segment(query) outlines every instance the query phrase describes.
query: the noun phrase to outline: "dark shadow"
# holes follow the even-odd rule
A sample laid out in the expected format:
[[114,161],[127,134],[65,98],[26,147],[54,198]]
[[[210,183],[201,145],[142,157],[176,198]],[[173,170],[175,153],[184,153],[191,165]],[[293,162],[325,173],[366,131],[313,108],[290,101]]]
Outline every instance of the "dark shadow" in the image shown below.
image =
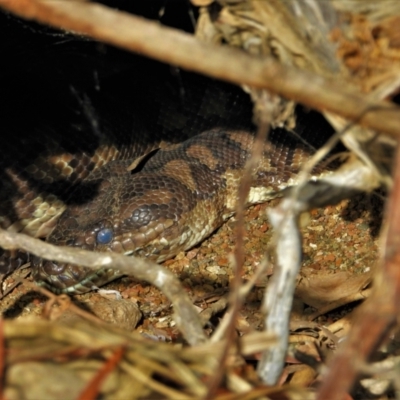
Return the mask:
[[368,226],[370,234],[374,237],[378,237],[379,236],[382,224],[386,193],[382,190],[381,190],[370,193],[363,193],[352,198],[351,198],[341,214],[344,219],[348,221],[354,221],[361,217]]

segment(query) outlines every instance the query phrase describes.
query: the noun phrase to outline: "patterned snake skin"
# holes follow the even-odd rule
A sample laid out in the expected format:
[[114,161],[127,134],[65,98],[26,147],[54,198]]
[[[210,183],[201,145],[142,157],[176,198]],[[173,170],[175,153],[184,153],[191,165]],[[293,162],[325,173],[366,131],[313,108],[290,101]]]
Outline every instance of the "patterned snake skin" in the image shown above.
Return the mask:
[[[239,182],[254,139],[250,99],[239,88],[191,74],[172,74],[170,68],[132,55],[127,61],[123,56],[112,62],[112,68],[95,60],[96,69],[91,65],[87,73],[83,71],[87,61],[75,72],[80,56],[90,57],[90,44],[83,42],[72,53],[47,53],[49,47],[43,46],[31,53],[24,47],[24,61],[41,60],[26,71],[21,64],[18,50],[11,54],[10,68],[2,74],[12,83],[3,92],[1,99],[4,133],[0,140],[3,155],[0,162],[0,227],[44,238],[53,243],[100,251],[113,251],[125,254],[145,257],[160,262],[194,246],[209,235],[233,214]],[[249,204],[265,201],[276,196],[282,189],[295,183],[300,166],[321,142],[321,131],[302,132],[303,140],[284,130],[275,130],[264,146],[263,159],[254,175],[254,181],[248,200]],[[57,292],[83,292],[116,278],[118,273],[108,270],[94,271],[72,265],[61,265],[50,261],[33,259],[33,275],[35,280]],[[0,259],[3,270],[9,268],[10,253],[5,252]],[[21,263],[17,257],[10,262]]]
[[[161,262],[176,255],[181,251],[191,248],[208,236],[234,213],[239,184],[245,163],[250,154],[254,137],[250,132],[215,129],[203,133],[178,145],[168,147],[159,151],[147,161],[139,172],[126,172],[130,161],[113,161],[91,174],[85,181],[91,192],[95,187],[96,195],[93,199],[68,207],[61,217],[47,241],[54,243],[98,251],[110,251],[144,257],[157,262]],[[247,204],[259,203],[275,197],[282,189],[295,182],[300,167],[311,152],[299,142],[281,137],[279,141],[266,142],[263,160],[256,172]],[[85,291],[96,285],[101,285],[120,275],[113,270],[94,272],[90,269],[40,260],[34,267],[34,276],[37,281],[46,283],[58,291]],[[85,198],[85,188],[78,196]]]

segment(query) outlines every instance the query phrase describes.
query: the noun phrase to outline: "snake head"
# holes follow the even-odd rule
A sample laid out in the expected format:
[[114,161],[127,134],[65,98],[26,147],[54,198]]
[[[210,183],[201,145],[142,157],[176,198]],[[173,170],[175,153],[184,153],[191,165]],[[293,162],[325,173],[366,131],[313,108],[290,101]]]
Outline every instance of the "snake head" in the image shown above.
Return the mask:
[[[240,132],[229,135],[222,129],[202,133],[178,146],[162,149],[145,161],[138,170],[133,172],[117,161],[111,162],[92,173],[75,193],[77,200],[67,208],[60,218],[55,229],[47,239],[51,243],[100,252],[110,251],[127,255],[143,257],[155,262],[161,262],[191,248],[213,232],[233,212],[227,202],[229,186],[230,199],[236,196],[240,172],[246,160],[247,149],[252,144],[252,137]],[[33,268],[35,280],[56,292],[76,293],[92,290],[94,285],[99,286],[121,275],[113,270],[94,270],[70,264],[62,264],[51,261],[39,261]],[[219,160],[225,160],[224,167]]]
[[[35,257],[33,260],[33,277],[39,284],[48,288],[57,293],[83,293],[102,285],[122,275],[111,269],[107,269],[95,270],[68,263],[60,263]],[[48,239],[49,243],[87,250],[104,252],[111,250],[109,245],[113,242],[114,234],[111,224],[107,221],[102,221],[85,231],[80,231],[77,236],[76,229],[77,221],[70,216],[65,218],[62,224],[57,226]]]
[[[109,180],[104,180],[96,189],[97,195],[90,201],[69,206],[60,217],[56,226],[47,239],[48,243],[99,252],[114,252],[122,254],[144,257],[156,262],[160,262],[172,257],[193,243],[186,231],[186,206],[182,196],[177,196],[171,192],[171,183],[166,179],[160,180],[156,177],[141,174],[133,179],[129,172],[125,175],[112,178],[119,181],[112,182],[113,187],[123,187],[122,191],[110,190]],[[114,270],[95,270],[77,265],[36,258],[33,262],[33,277],[38,284],[44,286],[57,293],[83,293],[123,275]],[[108,216],[102,219],[97,216]]]

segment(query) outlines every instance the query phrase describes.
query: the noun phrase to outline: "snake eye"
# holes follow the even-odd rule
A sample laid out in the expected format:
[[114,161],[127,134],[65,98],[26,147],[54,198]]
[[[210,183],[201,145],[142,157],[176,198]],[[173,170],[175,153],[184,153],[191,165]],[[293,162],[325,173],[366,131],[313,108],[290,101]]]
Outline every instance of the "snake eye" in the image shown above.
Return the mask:
[[111,242],[113,238],[113,234],[112,230],[108,228],[104,228],[97,233],[96,239],[99,244],[107,244]]

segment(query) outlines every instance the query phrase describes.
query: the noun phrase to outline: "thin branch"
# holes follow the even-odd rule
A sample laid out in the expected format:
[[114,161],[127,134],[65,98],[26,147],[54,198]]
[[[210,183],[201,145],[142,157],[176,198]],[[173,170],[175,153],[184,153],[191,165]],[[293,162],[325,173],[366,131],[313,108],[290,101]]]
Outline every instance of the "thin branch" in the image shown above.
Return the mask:
[[[210,305],[202,311],[201,312],[199,316],[203,324],[204,325],[208,323],[213,316],[222,311],[225,310],[229,302],[229,296],[227,295],[223,295],[219,300],[214,303]],[[214,334],[211,341],[215,342],[214,338]]]
[[327,304],[308,316],[307,319],[311,321],[317,318],[322,315],[326,314],[331,311],[344,305],[360,300],[365,300],[371,293],[371,288],[366,289],[338,299]]
[[75,264],[95,269],[102,268],[112,268],[150,283],[159,288],[168,298],[173,303],[175,314],[175,320],[179,328],[187,341],[193,345],[206,341],[198,315],[185,291],[182,287],[177,277],[170,271],[160,265],[148,261],[144,259],[133,257],[128,257],[120,254],[110,253],[98,253],[65,246],[55,246],[37,239],[21,234],[6,231],[0,229],[0,246],[4,249],[20,249],[36,255],[43,258],[65,263]]
[[344,81],[340,84],[335,79],[329,80],[308,72],[285,66],[269,57],[258,57],[246,54],[242,51],[224,46],[219,46],[201,42],[191,35],[175,29],[164,27],[157,23],[126,13],[114,10],[95,3],[58,1],[24,0],[0,0],[0,6],[26,19],[31,19],[73,32],[82,34],[115,46],[130,50],[185,69],[201,73],[235,83],[266,89],[277,94],[321,111],[329,111],[353,121],[358,120],[360,125],[398,137],[400,122],[400,108],[388,102],[371,100]]
[[[250,156],[245,166],[244,172],[239,186],[235,214],[236,217],[234,259],[232,263],[234,267],[234,278],[232,284],[229,302],[230,306],[228,312],[224,315],[229,318],[225,325],[219,329],[218,334],[224,329],[226,339],[219,363],[220,366],[224,366],[231,347],[235,338],[236,333],[235,328],[238,313],[245,299],[242,295],[241,287],[242,285],[242,269],[245,257],[244,252],[244,239],[245,235],[244,214],[247,199],[253,179],[253,172],[257,169],[263,154],[264,144],[267,138],[269,130],[269,120],[270,114],[268,109],[269,103],[268,104],[269,96],[267,96],[266,102],[260,101],[259,105],[266,111],[261,120],[260,118],[258,131],[253,144]],[[209,384],[209,390],[205,399],[213,399],[224,375],[224,369],[220,368],[211,380]]]
[[263,310],[265,314],[264,328],[266,332],[275,334],[278,342],[276,346],[263,352],[257,368],[258,374],[266,384],[273,385],[277,383],[281,375],[288,346],[289,326],[289,321],[297,275],[301,265],[301,236],[298,224],[298,216],[303,204],[291,198],[286,198],[276,207],[268,211],[268,217],[275,231],[274,240],[276,247],[276,264],[273,275],[266,289],[263,304]]
[[371,190],[379,185],[379,181],[373,172],[358,159],[352,158],[339,169],[316,182],[307,182],[304,178],[302,183],[295,187],[290,194],[276,208],[268,210],[268,216],[274,231],[273,242],[276,246],[276,264],[273,275],[267,287],[263,306],[266,316],[264,323],[264,330],[276,334],[278,341],[277,345],[263,353],[258,368],[259,377],[267,384],[276,384],[282,372],[288,344],[288,334],[289,320],[298,271],[301,265],[301,237],[298,218],[301,212],[334,203],[348,197],[349,193],[360,190]]
[[386,208],[386,219],[388,225],[385,236],[384,249],[380,267],[378,271],[379,274],[375,280],[371,295],[360,307],[356,312],[352,328],[346,341],[339,353],[334,359],[327,375],[319,391],[317,399],[327,399],[338,400],[343,399],[352,386],[358,374],[371,355],[385,339],[392,328],[396,323],[400,310],[400,206],[400,150],[398,147],[396,157],[396,163],[393,189]]

